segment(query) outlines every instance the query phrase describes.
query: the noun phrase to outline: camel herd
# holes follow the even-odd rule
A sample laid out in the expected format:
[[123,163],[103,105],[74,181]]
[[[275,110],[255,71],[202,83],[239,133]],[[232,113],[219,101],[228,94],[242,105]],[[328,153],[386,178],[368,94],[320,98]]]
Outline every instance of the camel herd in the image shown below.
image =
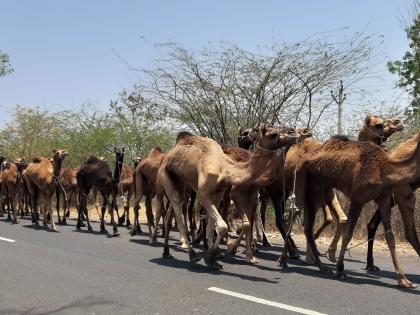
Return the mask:
[[[42,210],[44,226],[56,231],[51,199],[55,192],[58,223],[64,225],[69,214],[71,200],[77,201],[78,216],[76,230],[87,225],[88,231],[93,232],[89,217],[88,196],[92,192],[95,197],[95,206],[99,215],[98,192],[102,200],[100,219],[100,231],[106,234],[105,213],[108,208],[114,237],[118,235],[118,225],[131,226],[131,236],[141,232],[139,218],[140,204],[144,198],[150,244],[156,244],[159,226],[162,218],[164,239],[163,258],[171,258],[168,241],[174,218],[180,235],[181,246],[188,249],[190,262],[198,262],[202,257],[210,269],[221,269],[219,244],[227,239],[227,253],[233,255],[244,238],[246,261],[256,264],[254,229],[261,238],[263,246],[271,246],[264,231],[267,204],[271,199],[275,212],[275,220],[285,244],[279,263],[286,268],[288,258],[299,258],[297,248],[290,232],[299,208],[304,212],[304,229],[307,242],[306,262],[315,263],[323,273],[332,271],[322,263],[315,240],[333,220],[337,221],[335,234],[327,253],[327,259],[337,262],[336,277],[344,277],[344,256],[363,206],[370,201],[375,201],[377,209],[368,225],[368,237],[367,270],[377,271],[373,258],[373,240],[380,222],[384,225],[385,236],[393,261],[399,286],[406,288],[416,287],[405,276],[396,253],[395,241],[391,226],[391,208],[396,204],[402,216],[406,237],[420,257],[420,246],[414,221],[415,191],[420,185],[420,168],[416,168],[420,160],[420,133],[387,152],[382,143],[394,133],[403,130],[403,125],[399,119],[384,119],[369,114],[364,121],[357,142],[342,136],[334,136],[323,144],[312,138],[312,132],[306,128],[272,127],[262,125],[258,128],[239,130],[238,147],[222,145],[211,139],[185,132],[179,133],[174,146],[167,153],[156,147],[146,157],[133,159],[135,170],[124,164],[124,148],[115,148],[115,165],[113,171],[104,157],[87,156],[80,167],[73,169],[62,165],[68,153],[65,149],[53,150],[53,158],[35,157],[29,164],[21,157],[11,162],[0,156],[1,173],[0,216],[7,210],[9,220],[18,223],[18,217],[31,214],[33,224],[39,225],[38,207]],[[340,191],[349,198],[350,205],[346,214],[342,209],[334,189]],[[233,210],[241,224],[236,238],[231,238]],[[314,232],[315,218],[319,207],[324,211],[324,223]],[[133,192],[135,197],[133,226],[130,221],[129,210]],[[205,251],[200,255],[194,250],[193,245],[203,240]],[[120,195],[125,210],[119,216],[117,200]],[[285,219],[285,202],[290,196],[291,210]],[[60,199],[64,200],[64,211],[60,216]],[[337,260],[336,251],[341,237],[342,244]],[[152,199],[156,199],[156,209],[152,209]],[[113,220],[115,210],[118,220]]]

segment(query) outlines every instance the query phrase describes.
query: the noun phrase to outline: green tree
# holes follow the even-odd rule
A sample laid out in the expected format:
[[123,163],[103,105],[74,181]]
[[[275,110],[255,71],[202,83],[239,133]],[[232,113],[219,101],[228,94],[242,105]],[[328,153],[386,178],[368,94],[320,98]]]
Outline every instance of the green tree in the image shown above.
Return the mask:
[[413,124],[413,127],[418,127],[420,124],[420,4],[415,4],[414,7],[411,19],[408,26],[406,26],[404,30],[406,34],[409,44],[409,49],[400,60],[392,61],[388,62],[388,68],[391,73],[398,74],[399,78],[397,82],[397,86],[405,89],[411,95],[411,100],[410,105],[406,108],[406,113],[409,123]]
[[9,57],[7,54],[1,51],[0,52],[0,77],[5,76],[13,72],[14,71],[10,64]]

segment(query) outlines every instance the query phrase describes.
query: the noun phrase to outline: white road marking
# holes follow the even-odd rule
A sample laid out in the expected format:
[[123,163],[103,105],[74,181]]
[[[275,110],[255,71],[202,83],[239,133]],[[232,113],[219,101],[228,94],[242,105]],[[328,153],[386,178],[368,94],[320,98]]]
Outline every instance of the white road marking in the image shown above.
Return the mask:
[[259,298],[249,295],[239,293],[223,289],[215,287],[209,287],[208,290],[219,293],[231,296],[261,304],[267,305],[294,312],[302,314],[311,315],[327,315],[325,314],[310,310],[289,305],[272,301],[267,300]]
[[16,242],[16,241],[11,239],[0,237],[0,241],[1,240],[12,243]]

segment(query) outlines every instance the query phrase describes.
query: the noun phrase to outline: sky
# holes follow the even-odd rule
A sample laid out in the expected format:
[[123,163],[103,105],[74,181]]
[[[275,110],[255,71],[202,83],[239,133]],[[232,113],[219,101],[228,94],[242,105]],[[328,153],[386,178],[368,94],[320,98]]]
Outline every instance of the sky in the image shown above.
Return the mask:
[[[338,0],[312,1],[308,0],[272,1],[267,0],[253,1],[238,0],[186,1],[123,1],[86,0],[58,1],[36,1],[0,0],[0,50],[9,54],[14,71],[11,75],[0,78],[0,122],[4,123],[10,119],[10,111],[15,105],[36,106],[53,111],[64,109],[78,109],[89,103],[103,109],[124,89],[128,89],[141,78],[127,66],[125,62],[138,68],[145,68],[154,60],[160,57],[149,43],[175,41],[190,49],[197,50],[211,42],[228,41],[248,50],[254,50],[259,46],[268,45],[278,42],[296,42],[318,32],[326,32],[346,27],[350,33],[361,31],[384,34],[384,42],[381,53],[385,54],[387,60],[399,59],[407,49],[407,41],[398,18],[406,11],[412,0],[360,0],[344,1]],[[385,63],[380,63],[380,81],[371,89],[374,101],[394,102],[397,91],[393,86],[396,77],[386,71]]]

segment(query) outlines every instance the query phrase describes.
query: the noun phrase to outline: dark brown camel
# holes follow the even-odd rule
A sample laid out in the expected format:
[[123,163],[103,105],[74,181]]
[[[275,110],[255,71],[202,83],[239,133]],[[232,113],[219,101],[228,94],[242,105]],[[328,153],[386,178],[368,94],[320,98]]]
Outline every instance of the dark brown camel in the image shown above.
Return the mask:
[[396,160],[388,157],[384,151],[376,145],[369,143],[349,140],[341,136],[334,137],[328,141],[314,154],[305,158],[299,167],[298,174],[299,183],[298,188],[304,190],[301,195],[306,196],[304,201],[305,209],[305,234],[317,265],[321,270],[325,270],[325,266],[321,263],[313,235],[313,228],[316,212],[316,194],[324,187],[333,187],[341,191],[350,198],[350,207],[348,213],[348,219],[343,232],[343,239],[337,266],[337,277],[344,277],[344,256],[348,245],[352,237],[354,228],[364,204],[371,200],[375,201],[378,205],[385,231],[385,235],[395,268],[399,286],[409,288],[415,286],[406,277],[401,267],[395,248],[395,241],[391,226],[391,192],[394,187],[409,184],[417,177],[420,171],[417,167],[417,162],[420,157],[420,133],[415,136],[415,150],[404,159]]
[[[19,178],[18,165],[13,162],[8,161],[4,161],[4,168],[1,174],[2,190],[1,194],[2,198],[6,198],[8,202],[8,220],[12,220],[11,219],[10,211],[12,211],[13,219],[13,223],[18,223],[18,204],[21,197],[19,182]],[[1,205],[4,202],[0,202]],[[18,161],[15,162],[19,163]]]
[[[116,209],[116,198],[118,190],[118,185],[122,168],[125,148],[115,148],[114,150],[116,157],[114,172],[112,173],[108,163],[94,156],[89,157],[81,167],[77,175],[77,181],[79,193],[79,203],[77,229],[80,231],[82,224],[82,213],[84,212],[87,222],[89,232],[93,232],[89,219],[89,214],[87,208],[87,197],[94,186],[100,192],[103,199],[103,203],[101,209],[101,218],[100,229],[101,233],[106,233],[104,216],[105,216],[107,206],[111,217],[111,223],[113,227],[113,236],[119,236],[117,225],[114,219],[113,210]],[[110,204],[109,200],[110,195],[112,195],[112,200]]]

